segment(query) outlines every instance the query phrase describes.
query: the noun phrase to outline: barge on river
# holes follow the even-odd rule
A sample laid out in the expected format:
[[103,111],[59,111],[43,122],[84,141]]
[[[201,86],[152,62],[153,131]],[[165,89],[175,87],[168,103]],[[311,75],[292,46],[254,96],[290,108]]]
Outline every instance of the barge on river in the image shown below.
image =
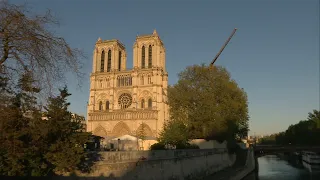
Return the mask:
[[302,151],[301,156],[302,154],[302,163],[305,168],[310,172],[313,173],[320,173],[320,154],[318,153],[313,152],[309,151]]

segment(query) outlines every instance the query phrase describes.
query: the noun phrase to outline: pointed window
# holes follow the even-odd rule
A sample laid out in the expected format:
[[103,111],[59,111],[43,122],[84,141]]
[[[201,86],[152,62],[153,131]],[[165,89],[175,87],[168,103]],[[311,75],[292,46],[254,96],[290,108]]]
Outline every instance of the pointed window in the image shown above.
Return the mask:
[[145,68],[145,48],[143,45],[142,50],[142,55],[141,64],[141,68]]
[[106,101],[106,110],[109,110],[109,103],[110,105],[109,101]]
[[145,100],[143,98],[141,101],[141,108],[144,108],[145,104]]
[[152,47],[153,46],[149,45],[148,52],[148,68],[152,68]]
[[144,85],[144,77],[142,75],[140,78],[140,85]]
[[104,72],[104,66],[105,54],[104,49],[101,54],[101,62],[100,66],[101,64],[100,71],[103,72]]
[[148,101],[148,108],[151,109],[152,107],[152,101],[151,97]]
[[151,75],[148,75],[148,84],[149,84],[153,83],[151,81]]
[[119,57],[118,66],[118,70],[121,71],[121,62],[122,54],[120,50],[119,52]]
[[103,109],[103,105],[101,100],[99,103],[99,110],[102,111]]
[[108,57],[107,68],[107,72],[110,72],[111,68],[111,50],[109,50],[108,53]]

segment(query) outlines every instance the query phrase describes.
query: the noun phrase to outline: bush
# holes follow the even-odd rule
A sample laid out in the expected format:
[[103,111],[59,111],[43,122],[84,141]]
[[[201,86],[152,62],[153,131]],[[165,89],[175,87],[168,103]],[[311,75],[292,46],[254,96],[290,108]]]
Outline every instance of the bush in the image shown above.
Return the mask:
[[165,149],[165,144],[161,143],[156,143],[152,145],[151,145],[150,149],[153,150],[165,150],[166,148]]
[[228,141],[227,143],[227,147],[229,154],[233,154],[240,150],[242,148],[235,142],[237,141]]
[[176,149],[198,149],[200,148],[196,145],[187,143],[183,144],[181,143],[182,144],[178,144],[176,145]]

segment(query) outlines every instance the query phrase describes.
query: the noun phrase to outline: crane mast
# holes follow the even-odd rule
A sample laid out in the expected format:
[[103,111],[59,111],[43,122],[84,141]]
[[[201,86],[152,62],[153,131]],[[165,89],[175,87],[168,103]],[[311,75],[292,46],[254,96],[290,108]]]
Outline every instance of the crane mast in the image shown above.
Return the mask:
[[212,62],[211,61],[210,66],[214,66],[213,65],[220,55],[227,45],[237,30],[237,28],[235,28],[225,43],[221,48],[220,50],[214,58]]

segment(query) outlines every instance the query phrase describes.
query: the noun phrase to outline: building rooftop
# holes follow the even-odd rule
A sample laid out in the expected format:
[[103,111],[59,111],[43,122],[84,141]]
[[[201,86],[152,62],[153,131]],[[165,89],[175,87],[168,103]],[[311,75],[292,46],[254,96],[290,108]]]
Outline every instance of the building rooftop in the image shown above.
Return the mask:
[[99,37],[96,43],[97,44],[103,44],[116,43],[121,47],[124,49],[125,49],[125,45],[120,42],[119,40],[115,39],[107,40],[103,40]]

